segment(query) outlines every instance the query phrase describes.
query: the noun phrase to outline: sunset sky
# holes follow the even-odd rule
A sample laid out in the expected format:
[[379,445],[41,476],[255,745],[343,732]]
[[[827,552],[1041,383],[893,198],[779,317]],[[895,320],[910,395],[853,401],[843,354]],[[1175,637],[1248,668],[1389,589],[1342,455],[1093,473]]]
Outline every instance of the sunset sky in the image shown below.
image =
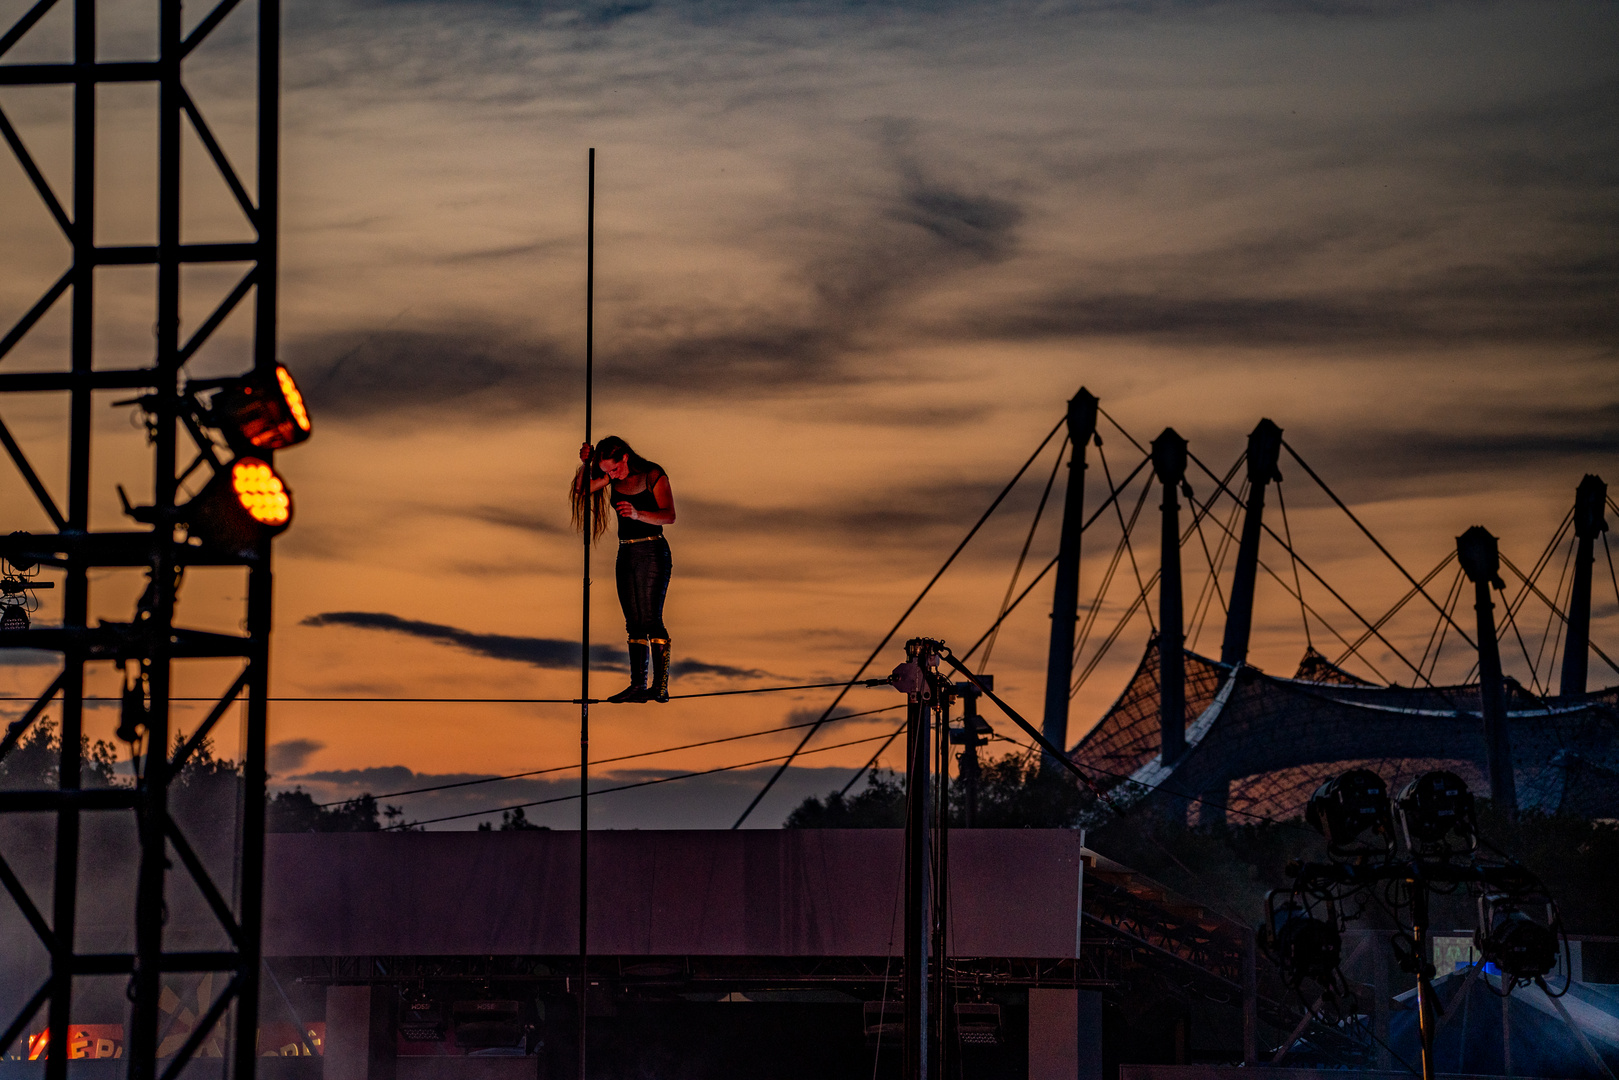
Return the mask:
[[[586,148],[598,148],[595,425],[667,467],[679,511],[669,607],[679,694],[848,678],[1083,386],[1142,444],[1172,425],[1221,474],[1267,416],[1414,575],[1430,571],[1468,525],[1485,525],[1526,572],[1552,537],[1586,471],[1619,485],[1619,9],[1610,3],[1153,2],[455,3],[286,0],[282,147],[281,352],[309,397],[316,436],[277,460],[298,499],[295,524],[278,543],[273,692],[279,696],[568,697],[577,693],[581,551],[564,500],[583,430]],[[287,704],[272,709],[273,783],[331,798],[577,763],[578,708],[565,705]],[[871,670],[885,675],[916,633],[968,647],[994,619],[1053,460],[1054,443]],[[594,756],[606,758],[804,722],[832,700],[825,690],[592,709]],[[1284,454],[1288,523],[1300,552],[1369,618],[1401,598],[1406,583]],[[149,90],[103,93],[103,243],[151,242],[153,128]],[[68,265],[68,247],[11,158],[0,161],[0,332]],[[601,796],[592,819],[603,827],[729,827],[769,766]],[[192,60],[187,83],[245,176],[253,172],[250,99],[241,80],[253,37],[250,2]],[[1037,720],[1043,696],[1049,581],[1010,619],[988,666],[1007,700]],[[96,456],[96,528],[121,528],[115,484],[150,493],[150,459],[127,412],[107,398]],[[109,269],[103,289],[102,364],[150,361],[151,272]],[[2,107],[65,199],[70,189],[66,93],[0,88]],[[797,742],[790,732],[600,767],[606,786],[773,757]],[[571,793],[565,773],[388,800],[418,820]],[[804,795],[842,786],[876,743],[811,754],[749,821],[773,828]],[[1306,645],[1296,602],[1262,577],[1252,661],[1290,674]],[[66,466],[58,400],[0,401],[0,413],[56,491]],[[240,238],[245,229],[195,142],[188,147],[188,240]],[[1150,632],[1138,615],[1073,700],[1072,741],[1119,693]],[[185,622],[230,630],[241,616],[241,578],[192,573],[181,596]],[[109,5],[104,57],[150,53],[151,4]],[[622,649],[609,541],[595,554],[593,641]],[[12,371],[63,364],[65,302],[3,364]],[[1081,600],[1090,602],[1120,533],[1111,510],[1086,538]],[[249,321],[233,317],[196,363],[202,374],[240,369]],[[35,694],[50,678],[49,656],[0,657],[0,693]],[[1619,647],[1619,608],[1599,544],[1594,637],[1612,656]],[[3,530],[47,528],[18,476],[0,472]],[[68,23],[65,3],[3,60],[57,59]],[[127,619],[141,580],[114,572],[96,578],[95,615]],[[885,735],[903,716],[892,711],[831,726],[811,747]],[[1390,640],[1420,654],[1435,618],[1419,601],[1389,623]],[[1119,480],[1142,455],[1106,420],[1101,451]],[[1062,476],[1022,580],[1055,553]],[[188,277],[193,328],[234,276]],[[1104,637],[1136,590],[1125,559],[1097,623]],[[1133,549],[1143,577],[1157,568],[1154,491]],[[233,672],[200,664],[179,692],[219,693]],[[1197,539],[1184,550],[1189,610],[1208,573]],[[1307,580],[1306,596],[1351,640],[1355,621]],[[857,712],[898,705],[895,691],[861,688],[845,700]],[[1548,611],[1530,600],[1518,625],[1533,656]],[[1473,661],[1451,643],[1435,678],[1461,679]],[[1412,680],[1381,645],[1366,657],[1387,679]],[[1218,599],[1194,647],[1219,653]],[[1086,506],[1098,506],[1106,482],[1093,446]],[[567,828],[577,810],[565,801],[529,814]],[[1528,685],[1531,667],[1508,636],[1505,666]],[[1315,623],[1315,645],[1335,659],[1342,647]],[[115,710],[97,709],[92,730],[110,738]],[[610,694],[623,676],[604,668],[592,687]],[[0,0],[6,26],[31,5]],[[1592,686],[1619,678],[1593,657]],[[39,624],[61,619],[48,593]]]

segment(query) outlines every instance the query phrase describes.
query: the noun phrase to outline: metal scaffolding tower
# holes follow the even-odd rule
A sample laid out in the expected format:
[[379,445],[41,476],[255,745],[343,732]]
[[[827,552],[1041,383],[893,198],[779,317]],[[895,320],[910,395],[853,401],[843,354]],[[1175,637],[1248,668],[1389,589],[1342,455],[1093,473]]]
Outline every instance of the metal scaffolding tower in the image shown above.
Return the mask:
[[[0,649],[42,649],[61,654],[61,668],[33,705],[7,731],[0,755],[13,748],[58,694],[61,723],[59,788],[0,793],[0,813],[51,812],[56,820],[55,870],[49,912],[40,909],[1,860],[0,877],[50,954],[50,976],[0,1036],[3,1053],[49,1002],[48,1080],[66,1080],[75,978],[129,973],[131,1010],[125,1055],[133,1080],[156,1080],[164,974],[219,972],[223,986],[160,1073],[165,1080],[178,1074],[235,1004],[234,1047],[223,1052],[238,1079],[254,1075],[259,997],[266,764],[266,704],[272,585],[269,534],[236,544],[201,542],[188,525],[184,481],[198,466],[225,469],[197,418],[197,386],[187,367],[224,321],[252,295],[250,363],[237,382],[276,377],[279,0],[243,5],[231,29],[257,28],[249,57],[229,68],[256,96],[256,183],[244,182],[184,82],[187,60],[239,6],[238,0],[221,0],[198,21],[185,20],[180,0],[159,0],[156,58],[112,61],[99,58],[98,0],[39,0],[0,37],[0,89],[27,86],[72,90],[71,194],[61,200],[11,121],[0,112],[0,133],[71,248],[71,263],[0,341],[0,415],[22,395],[65,395],[65,503],[59,503],[2,421],[0,442],[55,529],[0,538],[0,553],[16,570],[41,567],[61,589],[61,625],[0,630]],[[215,883],[169,811],[170,781],[235,701],[246,700],[236,903]],[[99,245],[97,196],[130,174],[110,166],[98,177],[98,150],[107,151],[110,124],[98,131],[99,92],[114,84],[145,84],[155,90],[157,172],[154,244]],[[81,896],[81,818],[88,813],[134,811],[140,843],[132,953],[76,952],[75,927]],[[130,514],[148,528],[120,531],[92,525],[92,458],[101,439],[93,406],[110,391],[130,391],[145,414],[152,453],[153,503]],[[144,732],[138,784],[96,788],[82,786],[86,668],[99,662],[128,666],[139,673],[125,701],[126,732]],[[148,366],[97,364],[98,270],[135,266],[155,270],[155,344]],[[182,193],[182,147],[187,126],[240,208],[250,240],[185,243],[181,230],[191,192]],[[242,567],[246,574],[244,634],[191,630],[176,623],[177,589],[183,573],[193,566]],[[241,670],[183,747],[174,747],[170,691],[177,669],[194,658],[240,658]],[[231,946],[218,952],[178,952],[165,949],[166,885],[171,856],[196,885]],[[145,567],[150,582],[130,622],[91,621],[92,570]],[[71,294],[65,362],[43,370],[11,371],[4,362],[65,294]],[[61,62],[6,63],[3,56],[52,15],[71,24],[69,57]],[[201,320],[182,271],[200,264],[228,264],[243,270],[234,288]]]

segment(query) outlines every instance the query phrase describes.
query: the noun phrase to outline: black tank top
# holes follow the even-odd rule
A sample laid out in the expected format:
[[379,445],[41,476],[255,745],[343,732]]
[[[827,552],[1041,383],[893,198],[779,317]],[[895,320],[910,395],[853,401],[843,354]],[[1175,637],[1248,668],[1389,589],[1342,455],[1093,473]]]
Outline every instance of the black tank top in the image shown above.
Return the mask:
[[[612,491],[614,505],[621,501],[628,502],[636,511],[651,512],[659,509],[654,488],[664,475],[660,469],[654,469],[645,474],[646,485],[641,492],[625,493],[614,487]],[[663,526],[618,516],[618,533],[620,540],[638,539],[663,535]]]

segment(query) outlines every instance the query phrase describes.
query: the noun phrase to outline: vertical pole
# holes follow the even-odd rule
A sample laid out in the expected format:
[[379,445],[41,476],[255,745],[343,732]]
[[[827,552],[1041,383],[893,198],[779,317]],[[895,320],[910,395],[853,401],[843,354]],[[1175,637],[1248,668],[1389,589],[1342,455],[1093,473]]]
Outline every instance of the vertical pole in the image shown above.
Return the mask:
[[1487,764],[1493,803],[1510,817],[1516,812],[1515,785],[1502,670],[1490,591],[1492,584],[1499,589],[1505,587],[1499,576],[1498,540],[1481,526],[1474,526],[1457,538],[1459,561],[1465,573],[1474,582],[1481,700]]
[[1262,419],[1248,438],[1246,463],[1249,491],[1231,590],[1231,596],[1222,648],[1221,663],[1235,667],[1246,662],[1250,638],[1266,485],[1281,478],[1277,465],[1282,441],[1282,430],[1269,419]]
[[929,662],[933,657],[929,642],[915,638],[906,645],[907,656],[921,671],[920,688],[908,694],[907,743],[908,754],[905,844],[904,990],[905,1080],[929,1080],[929,984],[927,967],[930,938],[929,912],[930,904],[929,829],[931,724],[935,685]]
[[1587,685],[1594,540],[1608,528],[1602,511],[1608,487],[1598,476],[1586,474],[1577,488],[1574,515],[1574,525],[1577,547],[1574,563],[1574,578],[1569,604],[1567,629],[1559,692],[1564,696],[1585,694]]
[[1167,428],[1151,445],[1154,470],[1163,487],[1159,594],[1160,606],[1159,635],[1161,759],[1166,766],[1175,763],[1185,751],[1184,639],[1177,493],[1183,485],[1188,456],[1187,442],[1171,428]]
[[[1068,403],[1067,424],[1071,450],[1053,598],[1042,733],[1051,744],[1066,750],[1074,638],[1077,616],[1087,447],[1095,434],[1099,400],[1082,387]],[[1058,768],[1055,762],[1042,755],[1042,772]]]
[[[595,528],[595,499],[587,499],[583,549],[580,751],[580,784],[578,914],[579,972],[578,1001],[578,1079],[585,1080],[587,1073],[588,915],[588,795],[590,664],[590,613],[591,557]],[[595,148],[590,148],[588,154],[586,323],[585,352],[585,443],[592,442],[593,376],[593,290],[594,266]],[[588,486],[590,478],[587,462],[585,481]]]
[[1417,865],[1413,864],[1411,877],[1412,933],[1418,969],[1417,998],[1421,1056],[1420,1063],[1422,1080],[1434,1080],[1433,1046],[1435,1033],[1435,1018],[1433,1014],[1433,991],[1431,981],[1434,969],[1429,954],[1429,900],[1426,881]]
[[932,883],[933,902],[929,915],[932,932],[932,974],[934,989],[931,1005],[933,1016],[931,1033],[937,1048],[931,1063],[932,1075],[945,1077],[946,1037],[948,1032],[947,941],[949,886],[948,866],[949,862],[949,734],[951,689],[947,679],[936,679],[937,723],[934,728],[936,784],[934,790],[934,871]]
[[[273,621],[272,545],[267,539],[259,545],[257,561],[248,574],[247,623],[251,645],[246,707],[240,885],[241,936],[234,1080],[251,1080],[257,1068],[257,1036],[262,966],[262,926],[267,770],[269,647]],[[280,36],[280,0],[258,0],[258,198],[254,370],[264,374],[274,370],[277,349]]]
[[[96,85],[96,0],[75,0],[73,19],[74,92],[73,105],[73,252],[70,367],[74,382],[70,393],[67,527],[80,533],[88,531],[92,391],[87,380],[93,368],[93,334],[95,251]],[[64,806],[57,814],[52,906],[53,948],[46,1080],[66,1080],[72,995],[80,821],[78,809]],[[70,643],[65,649],[59,787],[64,790],[79,788],[85,657],[81,649]],[[89,583],[85,555],[70,554],[64,590],[64,628],[70,631],[87,627]]]
[[1251,1068],[1260,1064],[1258,1046],[1257,935],[1250,929],[1245,929],[1243,937],[1242,986],[1242,1042],[1243,1064]]

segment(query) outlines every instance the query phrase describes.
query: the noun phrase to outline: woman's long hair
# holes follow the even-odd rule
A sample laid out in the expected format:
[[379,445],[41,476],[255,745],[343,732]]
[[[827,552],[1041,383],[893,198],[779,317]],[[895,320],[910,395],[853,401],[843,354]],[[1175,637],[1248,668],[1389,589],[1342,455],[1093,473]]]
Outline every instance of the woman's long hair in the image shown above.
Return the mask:
[[612,515],[608,493],[611,485],[605,486],[593,492],[589,490],[592,482],[605,476],[600,467],[600,461],[627,458],[630,466],[629,475],[643,475],[662,472],[661,467],[637,454],[624,439],[616,436],[607,436],[598,442],[588,462],[580,465],[572,481],[570,493],[572,526],[575,530],[582,533],[585,529],[587,520],[593,520],[592,543],[598,542],[607,529],[608,522]]

